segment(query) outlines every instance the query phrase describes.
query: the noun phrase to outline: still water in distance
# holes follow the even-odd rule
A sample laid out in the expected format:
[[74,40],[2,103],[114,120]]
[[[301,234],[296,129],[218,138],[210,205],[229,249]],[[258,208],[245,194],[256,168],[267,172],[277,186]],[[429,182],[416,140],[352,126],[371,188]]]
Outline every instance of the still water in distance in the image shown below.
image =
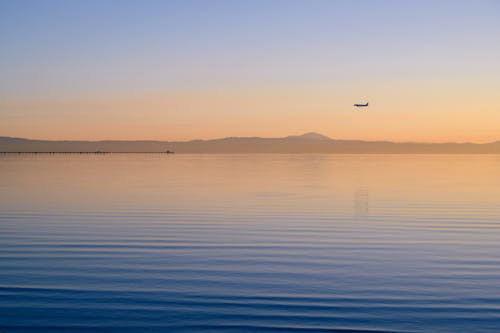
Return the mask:
[[191,155],[113,154],[105,155],[0,155],[0,332],[55,331],[136,332],[194,331],[235,332],[289,330],[293,331],[414,332],[499,332],[500,324],[500,155]]

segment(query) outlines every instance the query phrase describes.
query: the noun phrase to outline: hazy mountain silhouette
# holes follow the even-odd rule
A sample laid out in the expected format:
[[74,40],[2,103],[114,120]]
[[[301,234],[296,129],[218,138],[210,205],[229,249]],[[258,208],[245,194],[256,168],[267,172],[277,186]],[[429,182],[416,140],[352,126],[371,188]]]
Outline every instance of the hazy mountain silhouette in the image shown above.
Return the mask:
[[33,140],[20,138],[0,137],[0,152],[139,152],[164,152],[168,150],[178,153],[376,153],[380,154],[385,153],[500,153],[500,141],[485,144],[463,143],[399,143],[383,141],[335,140],[318,133],[311,132],[301,135],[278,138],[243,137],[232,137],[210,140],[197,140],[177,142],[159,141],[65,141]]
[[289,136],[285,138],[292,139],[297,139],[316,140],[332,140],[332,139],[324,135],[314,132],[309,132],[304,134],[296,136]]

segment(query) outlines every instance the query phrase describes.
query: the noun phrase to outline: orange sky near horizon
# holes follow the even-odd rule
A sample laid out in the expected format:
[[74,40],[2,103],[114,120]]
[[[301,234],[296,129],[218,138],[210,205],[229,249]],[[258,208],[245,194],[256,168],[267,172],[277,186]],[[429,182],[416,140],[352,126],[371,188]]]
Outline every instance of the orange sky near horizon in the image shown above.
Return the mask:
[[[215,91],[187,91],[104,96],[75,96],[71,98],[26,100],[4,100],[0,102],[0,108],[13,111],[0,124],[0,135],[55,140],[140,140],[144,139],[176,141],[242,136],[278,137],[315,131],[336,139],[350,139],[430,142],[490,142],[500,140],[500,113],[494,98],[496,85],[490,84],[479,90],[472,79],[469,84],[458,84],[454,82],[438,82],[386,84],[371,90],[373,95],[360,100],[356,95],[357,84],[327,87],[247,89],[228,89]],[[370,106],[365,109],[356,109],[352,103],[370,101]]]

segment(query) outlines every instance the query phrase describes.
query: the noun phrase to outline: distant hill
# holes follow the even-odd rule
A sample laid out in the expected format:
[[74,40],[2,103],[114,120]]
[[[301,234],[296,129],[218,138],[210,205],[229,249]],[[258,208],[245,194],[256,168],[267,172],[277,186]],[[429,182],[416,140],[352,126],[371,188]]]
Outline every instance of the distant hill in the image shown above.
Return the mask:
[[20,138],[0,137],[0,152],[134,152],[164,152],[168,150],[178,153],[351,153],[355,154],[360,153],[390,154],[397,153],[493,153],[500,154],[500,141],[484,144],[462,143],[398,143],[383,141],[335,140],[318,133],[311,132],[302,135],[277,138],[243,137],[233,137],[210,140],[196,140],[179,142],[157,141],[67,141],[33,140]]

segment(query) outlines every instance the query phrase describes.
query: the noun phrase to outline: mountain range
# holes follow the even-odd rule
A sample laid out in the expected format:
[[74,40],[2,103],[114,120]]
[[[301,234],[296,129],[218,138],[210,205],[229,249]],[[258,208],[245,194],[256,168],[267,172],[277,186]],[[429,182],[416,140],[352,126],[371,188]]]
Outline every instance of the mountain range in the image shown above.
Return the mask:
[[174,151],[178,153],[375,153],[379,154],[408,153],[489,153],[500,154],[500,141],[482,144],[472,143],[430,143],[375,141],[349,140],[336,140],[318,133],[311,132],[302,135],[273,138],[249,137],[232,137],[209,140],[175,141],[114,141],[110,140],[98,141],[64,141],[36,140],[8,137],[0,137],[0,152],[121,152],[159,152]]

